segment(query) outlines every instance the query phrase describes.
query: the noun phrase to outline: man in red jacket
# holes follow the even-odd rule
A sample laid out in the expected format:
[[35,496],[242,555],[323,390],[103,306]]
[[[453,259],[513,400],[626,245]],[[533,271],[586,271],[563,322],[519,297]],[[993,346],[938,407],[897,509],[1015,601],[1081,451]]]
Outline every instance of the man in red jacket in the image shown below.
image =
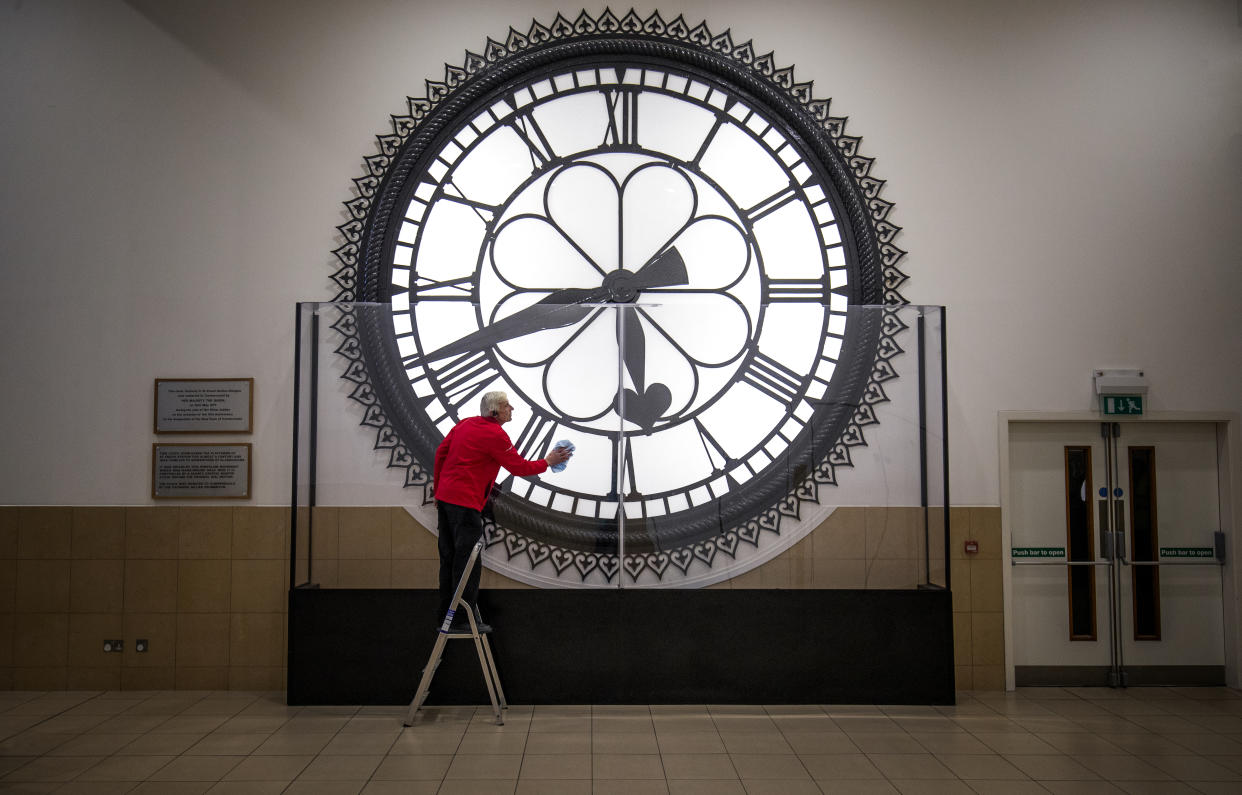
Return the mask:
[[[510,438],[501,426],[512,419],[513,410],[504,391],[492,391],[482,396],[479,416],[464,419],[451,430],[437,449],[434,467],[435,496],[438,516],[438,545],[440,560],[439,586],[440,606],[438,624],[450,608],[453,594],[473,548],[483,534],[482,511],[501,467],[518,476],[541,474],[550,467],[568,460],[572,452],[562,447],[554,447],[545,459],[532,461],[523,458],[515,449]],[[474,609],[481,631],[491,631],[477,616],[477,598],[482,564],[472,570],[462,597]],[[467,619],[463,616],[454,618],[450,632],[470,631]]]

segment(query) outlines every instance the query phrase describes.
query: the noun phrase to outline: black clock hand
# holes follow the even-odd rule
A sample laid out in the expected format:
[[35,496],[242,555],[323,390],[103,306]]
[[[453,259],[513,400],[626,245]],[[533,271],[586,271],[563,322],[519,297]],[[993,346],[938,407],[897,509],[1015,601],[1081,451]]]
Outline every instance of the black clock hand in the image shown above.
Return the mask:
[[688,276],[683,258],[675,247],[671,247],[642,267],[635,275],[639,284],[638,289],[647,289],[655,287],[664,287],[688,284]]
[[[638,316],[621,317],[620,339],[623,343],[623,361],[635,388],[623,390],[625,401],[624,416],[649,432],[671,404],[671,392],[666,385],[657,383],[647,387],[645,375],[645,336]],[[688,278],[684,261],[674,246],[648,263],[624,282],[618,280],[615,284],[632,290],[635,298],[638,290],[687,284]]]
[[565,288],[554,291],[538,302],[469,334],[426,355],[425,359],[431,361],[442,359],[493,346],[510,339],[539,331],[565,327],[577,322],[588,316],[593,308],[590,304],[600,303],[608,300],[608,289],[601,288]]
[[434,361],[493,346],[510,339],[539,331],[566,327],[585,319],[594,308],[589,305],[608,301],[619,302],[633,301],[639,290],[684,284],[688,281],[684,262],[676,248],[670,248],[641,268],[636,274],[621,269],[610,274],[599,288],[563,288],[554,291],[538,302],[427,354],[426,361]]
[[641,394],[646,391],[645,380],[645,336],[638,318],[630,311],[625,311],[621,319],[621,332],[624,348],[623,357],[626,368],[634,384],[636,393]]

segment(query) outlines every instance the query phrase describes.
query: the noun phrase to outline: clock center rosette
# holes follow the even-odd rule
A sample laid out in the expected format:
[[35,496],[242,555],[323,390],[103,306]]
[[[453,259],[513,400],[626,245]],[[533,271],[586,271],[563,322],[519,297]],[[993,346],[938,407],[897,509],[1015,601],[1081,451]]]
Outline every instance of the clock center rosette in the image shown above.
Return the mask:
[[533,176],[496,215],[479,267],[479,322],[484,327],[542,306],[551,315],[566,303],[581,304],[581,319],[567,325],[560,323],[497,343],[496,356],[509,381],[533,404],[588,431],[611,432],[618,428],[618,394],[630,398],[625,414],[630,431],[640,433],[686,421],[711,404],[733,379],[756,332],[761,305],[761,285],[757,257],[741,213],[708,179],[683,164],[651,154],[596,152],[577,157]]

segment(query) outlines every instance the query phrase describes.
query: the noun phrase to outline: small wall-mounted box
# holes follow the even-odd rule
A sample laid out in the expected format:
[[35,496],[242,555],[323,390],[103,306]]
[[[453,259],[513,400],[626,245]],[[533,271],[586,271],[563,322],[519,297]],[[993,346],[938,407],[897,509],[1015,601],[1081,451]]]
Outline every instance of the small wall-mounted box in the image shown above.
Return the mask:
[[1098,369],[1093,371],[1093,381],[1096,393],[1100,396],[1111,395],[1147,395],[1149,384],[1142,369]]
[[966,554],[976,554],[979,550],[979,546],[977,540],[966,540],[964,543],[964,549]]

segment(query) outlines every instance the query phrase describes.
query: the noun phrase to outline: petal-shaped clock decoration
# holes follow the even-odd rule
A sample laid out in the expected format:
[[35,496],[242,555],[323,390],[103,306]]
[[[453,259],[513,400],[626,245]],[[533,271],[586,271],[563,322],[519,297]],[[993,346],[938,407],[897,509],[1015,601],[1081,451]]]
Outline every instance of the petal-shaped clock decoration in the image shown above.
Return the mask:
[[615,178],[604,168],[588,163],[582,163],[565,168],[548,183],[546,191],[546,205],[548,216],[581,251],[600,273],[606,273],[618,267],[619,198]]
[[592,320],[586,322],[576,335],[547,366],[544,382],[544,399],[561,416],[577,419],[595,418],[609,411],[617,393],[617,382],[615,321],[610,314],[597,313]]
[[688,275],[689,285],[698,290],[724,290],[732,286],[740,280],[751,263],[751,253],[742,229],[736,221],[716,216],[698,218],[690,224],[671,242],[683,255]]
[[692,219],[695,206],[695,195],[692,185],[685,175],[664,163],[654,163],[638,168],[627,177],[622,190],[623,257],[622,266],[629,270],[636,271],[667,247],[673,239]]
[[490,253],[495,272],[507,284],[520,289],[547,291],[559,287],[590,287],[599,284],[599,275],[578,245],[547,218],[532,216],[519,216],[501,225]]
[[750,319],[742,304],[733,298],[721,295],[705,295],[697,298],[693,305],[693,311],[686,311],[685,305],[673,304],[652,307],[644,311],[683,356],[702,366],[715,367],[736,361],[745,351],[752,327]]

